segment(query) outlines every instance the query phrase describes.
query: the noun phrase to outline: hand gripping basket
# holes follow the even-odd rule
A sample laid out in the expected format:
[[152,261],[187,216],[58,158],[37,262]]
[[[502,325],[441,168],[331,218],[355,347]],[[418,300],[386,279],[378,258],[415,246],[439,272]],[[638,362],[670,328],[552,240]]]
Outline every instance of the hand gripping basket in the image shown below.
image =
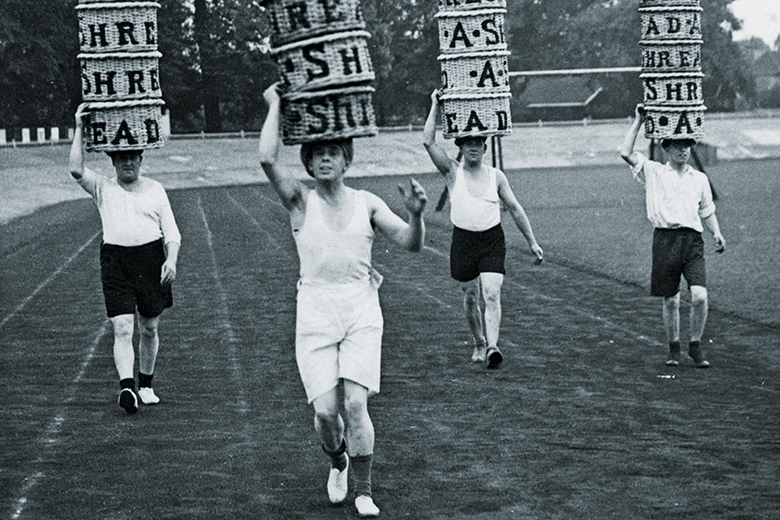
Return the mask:
[[161,5],[155,2],[102,2],[80,4],[76,6],[79,20],[80,48],[82,53],[113,52],[149,52],[157,50],[157,10]]
[[696,107],[685,108],[669,107],[645,107],[646,114],[645,125],[645,137],[649,139],[675,139],[690,138],[698,141],[704,138],[703,125],[705,106],[701,105]]
[[344,88],[320,91],[287,93],[282,96],[282,140],[285,145],[346,138],[375,136],[377,132],[372,96],[375,88],[368,86],[355,86]]
[[370,33],[363,31],[354,31],[326,35],[316,38],[292,43],[276,49],[272,51],[278,65],[283,85],[290,91],[304,91],[373,81],[375,77],[367,43]]
[[501,51],[508,49],[504,36],[505,17],[506,9],[480,9],[475,10],[441,11],[435,15],[438,21],[440,52],[444,54],[458,54],[466,52]]
[[441,85],[441,94],[468,93],[483,93],[510,92],[508,61],[509,51],[494,51],[481,53],[466,53],[454,55],[442,55],[438,57],[441,67],[442,80]]
[[438,0],[439,11],[450,11],[474,9],[497,8],[507,8],[507,0]]
[[684,73],[672,75],[668,74],[646,73],[640,75],[644,86],[644,107],[696,107],[703,104],[702,80],[705,74],[700,73]]
[[163,147],[163,141],[161,131],[161,108],[165,103],[161,100],[136,100],[128,101],[94,102],[89,104],[89,116],[87,128],[86,147],[88,151],[100,152],[149,149]]
[[263,0],[261,3],[265,9],[272,29],[271,42],[272,46],[276,47],[297,41],[313,38],[328,33],[362,30],[365,26],[360,0]]
[[698,40],[659,41],[644,41],[640,42],[642,49],[642,72],[649,72],[666,73],[697,72],[701,71],[701,50],[702,42]]
[[511,131],[510,93],[481,93],[479,94],[445,94],[441,96],[441,112],[444,138],[453,138],[469,136],[480,136],[509,135]]
[[665,7],[652,7],[639,9],[641,20],[642,33],[641,40],[646,41],[702,40],[701,17],[702,8],[694,6],[679,6]]
[[148,53],[105,53],[87,54],[83,53],[78,55],[81,65],[81,75],[82,97],[84,101],[113,101],[135,99],[160,98],[162,94],[159,79],[159,59],[162,55],[158,51]]

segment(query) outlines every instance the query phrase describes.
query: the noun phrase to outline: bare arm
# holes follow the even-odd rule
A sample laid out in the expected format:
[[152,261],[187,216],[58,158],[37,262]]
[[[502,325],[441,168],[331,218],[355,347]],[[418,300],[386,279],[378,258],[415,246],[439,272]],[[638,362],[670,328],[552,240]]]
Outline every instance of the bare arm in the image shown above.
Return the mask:
[[281,172],[276,166],[280,142],[279,134],[280,128],[280,111],[281,101],[277,90],[278,84],[274,83],[264,93],[264,97],[268,106],[268,113],[262,129],[259,144],[259,152],[261,165],[269,180],[282,201],[283,205],[289,210],[299,205],[303,199],[302,195],[304,188],[302,183],[296,179]]
[[532,251],[537,259],[537,263],[541,262],[543,258],[543,250],[536,241],[531,224],[524,209],[516,198],[512,190],[504,173],[499,170],[497,172],[497,183],[499,196],[512,217],[518,228],[526,239]]
[[408,190],[401,185],[397,186],[404,199],[405,206],[410,216],[409,221],[405,222],[399,216],[392,212],[384,201],[378,197],[367,192],[372,210],[372,221],[377,227],[381,231],[399,245],[412,252],[420,252],[424,241],[425,229],[422,214],[427,201],[427,197],[423,188],[416,180],[410,178],[410,185]]
[[628,132],[620,149],[620,155],[630,166],[636,166],[639,162],[639,158],[634,150],[635,142],[645,118],[645,112],[642,104],[638,104],[635,109],[635,118]]
[[446,176],[452,172],[454,167],[454,163],[448,156],[444,149],[436,143],[436,125],[440,116],[439,99],[439,90],[434,90],[431,96],[432,104],[424,128],[424,145],[432,161],[439,171]]
[[83,139],[83,135],[84,117],[88,115],[87,107],[87,103],[83,103],[78,106],[75,116],[75,127],[74,136],[69,156],[69,167],[71,175],[77,180],[81,179],[84,174]]
[[725,251],[725,239],[721,233],[716,215],[713,212],[711,215],[701,220],[704,225],[712,234],[716,244],[716,250],[719,254]]
[[165,242],[165,249],[166,259],[161,270],[161,279],[160,281],[162,285],[169,285],[175,280],[177,271],[177,263],[180,244],[174,241]]

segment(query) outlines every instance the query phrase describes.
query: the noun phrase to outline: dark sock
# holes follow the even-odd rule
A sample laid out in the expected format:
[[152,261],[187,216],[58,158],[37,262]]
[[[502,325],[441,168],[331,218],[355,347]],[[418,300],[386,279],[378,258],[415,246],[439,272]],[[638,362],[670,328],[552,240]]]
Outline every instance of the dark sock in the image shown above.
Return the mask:
[[689,344],[689,352],[695,352],[699,350],[700,346],[700,341],[690,341]]
[[351,465],[354,483],[354,491],[356,496],[364,495],[368,496],[372,496],[371,482],[372,460],[372,454],[367,455],[351,457]]
[[681,348],[680,341],[678,340],[669,343],[670,351],[671,352],[680,352]]
[[322,446],[323,450],[331,459],[331,463],[332,467],[341,471],[345,469],[347,465],[346,446],[345,440],[343,438],[341,445],[334,451],[330,451],[326,448],[324,444]]
[[147,375],[140,372],[139,371],[138,377],[139,383],[139,387],[144,388],[144,387],[149,388],[153,387],[152,386],[152,380],[154,376],[153,375]]
[[120,380],[120,388],[123,389],[128,388],[134,391],[135,391],[135,382],[133,378],[128,378]]

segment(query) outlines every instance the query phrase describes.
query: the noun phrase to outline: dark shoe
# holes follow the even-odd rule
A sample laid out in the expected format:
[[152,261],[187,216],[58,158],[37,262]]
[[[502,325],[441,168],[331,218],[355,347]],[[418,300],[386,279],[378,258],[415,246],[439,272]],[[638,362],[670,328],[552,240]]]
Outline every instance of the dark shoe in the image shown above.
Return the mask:
[[666,366],[678,366],[680,362],[681,356],[681,349],[670,349],[666,362]]
[[503,360],[503,357],[500,351],[497,347],[493,346],[488,348],[486,353],[487,361],[488,361],[487,368],[492,369],[498,369]]
[[120,406],[129,414],[137,413],[138,409],[138,399],[135,393],[131,388],[125,388],[121,390],[118,401]]
[[689,347],[689,356],[693,359],[694,363],[697,368],[709,368],[710,365],[708,361],[704,359],[704,356],[700,349],[700,345],[696,344],[691,344]]

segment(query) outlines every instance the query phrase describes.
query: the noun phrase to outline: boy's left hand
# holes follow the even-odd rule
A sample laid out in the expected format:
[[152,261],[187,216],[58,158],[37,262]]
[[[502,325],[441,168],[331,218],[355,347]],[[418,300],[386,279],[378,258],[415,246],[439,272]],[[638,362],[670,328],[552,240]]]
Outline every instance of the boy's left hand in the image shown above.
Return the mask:
[[404,199],[404,203],[407,210],[412,214],[418,217],[423,211],[427,202],[427,196],[423,187],[414,179],[410,177],[410,189],[407,191],[400,183],[398,186],[399,191]]

